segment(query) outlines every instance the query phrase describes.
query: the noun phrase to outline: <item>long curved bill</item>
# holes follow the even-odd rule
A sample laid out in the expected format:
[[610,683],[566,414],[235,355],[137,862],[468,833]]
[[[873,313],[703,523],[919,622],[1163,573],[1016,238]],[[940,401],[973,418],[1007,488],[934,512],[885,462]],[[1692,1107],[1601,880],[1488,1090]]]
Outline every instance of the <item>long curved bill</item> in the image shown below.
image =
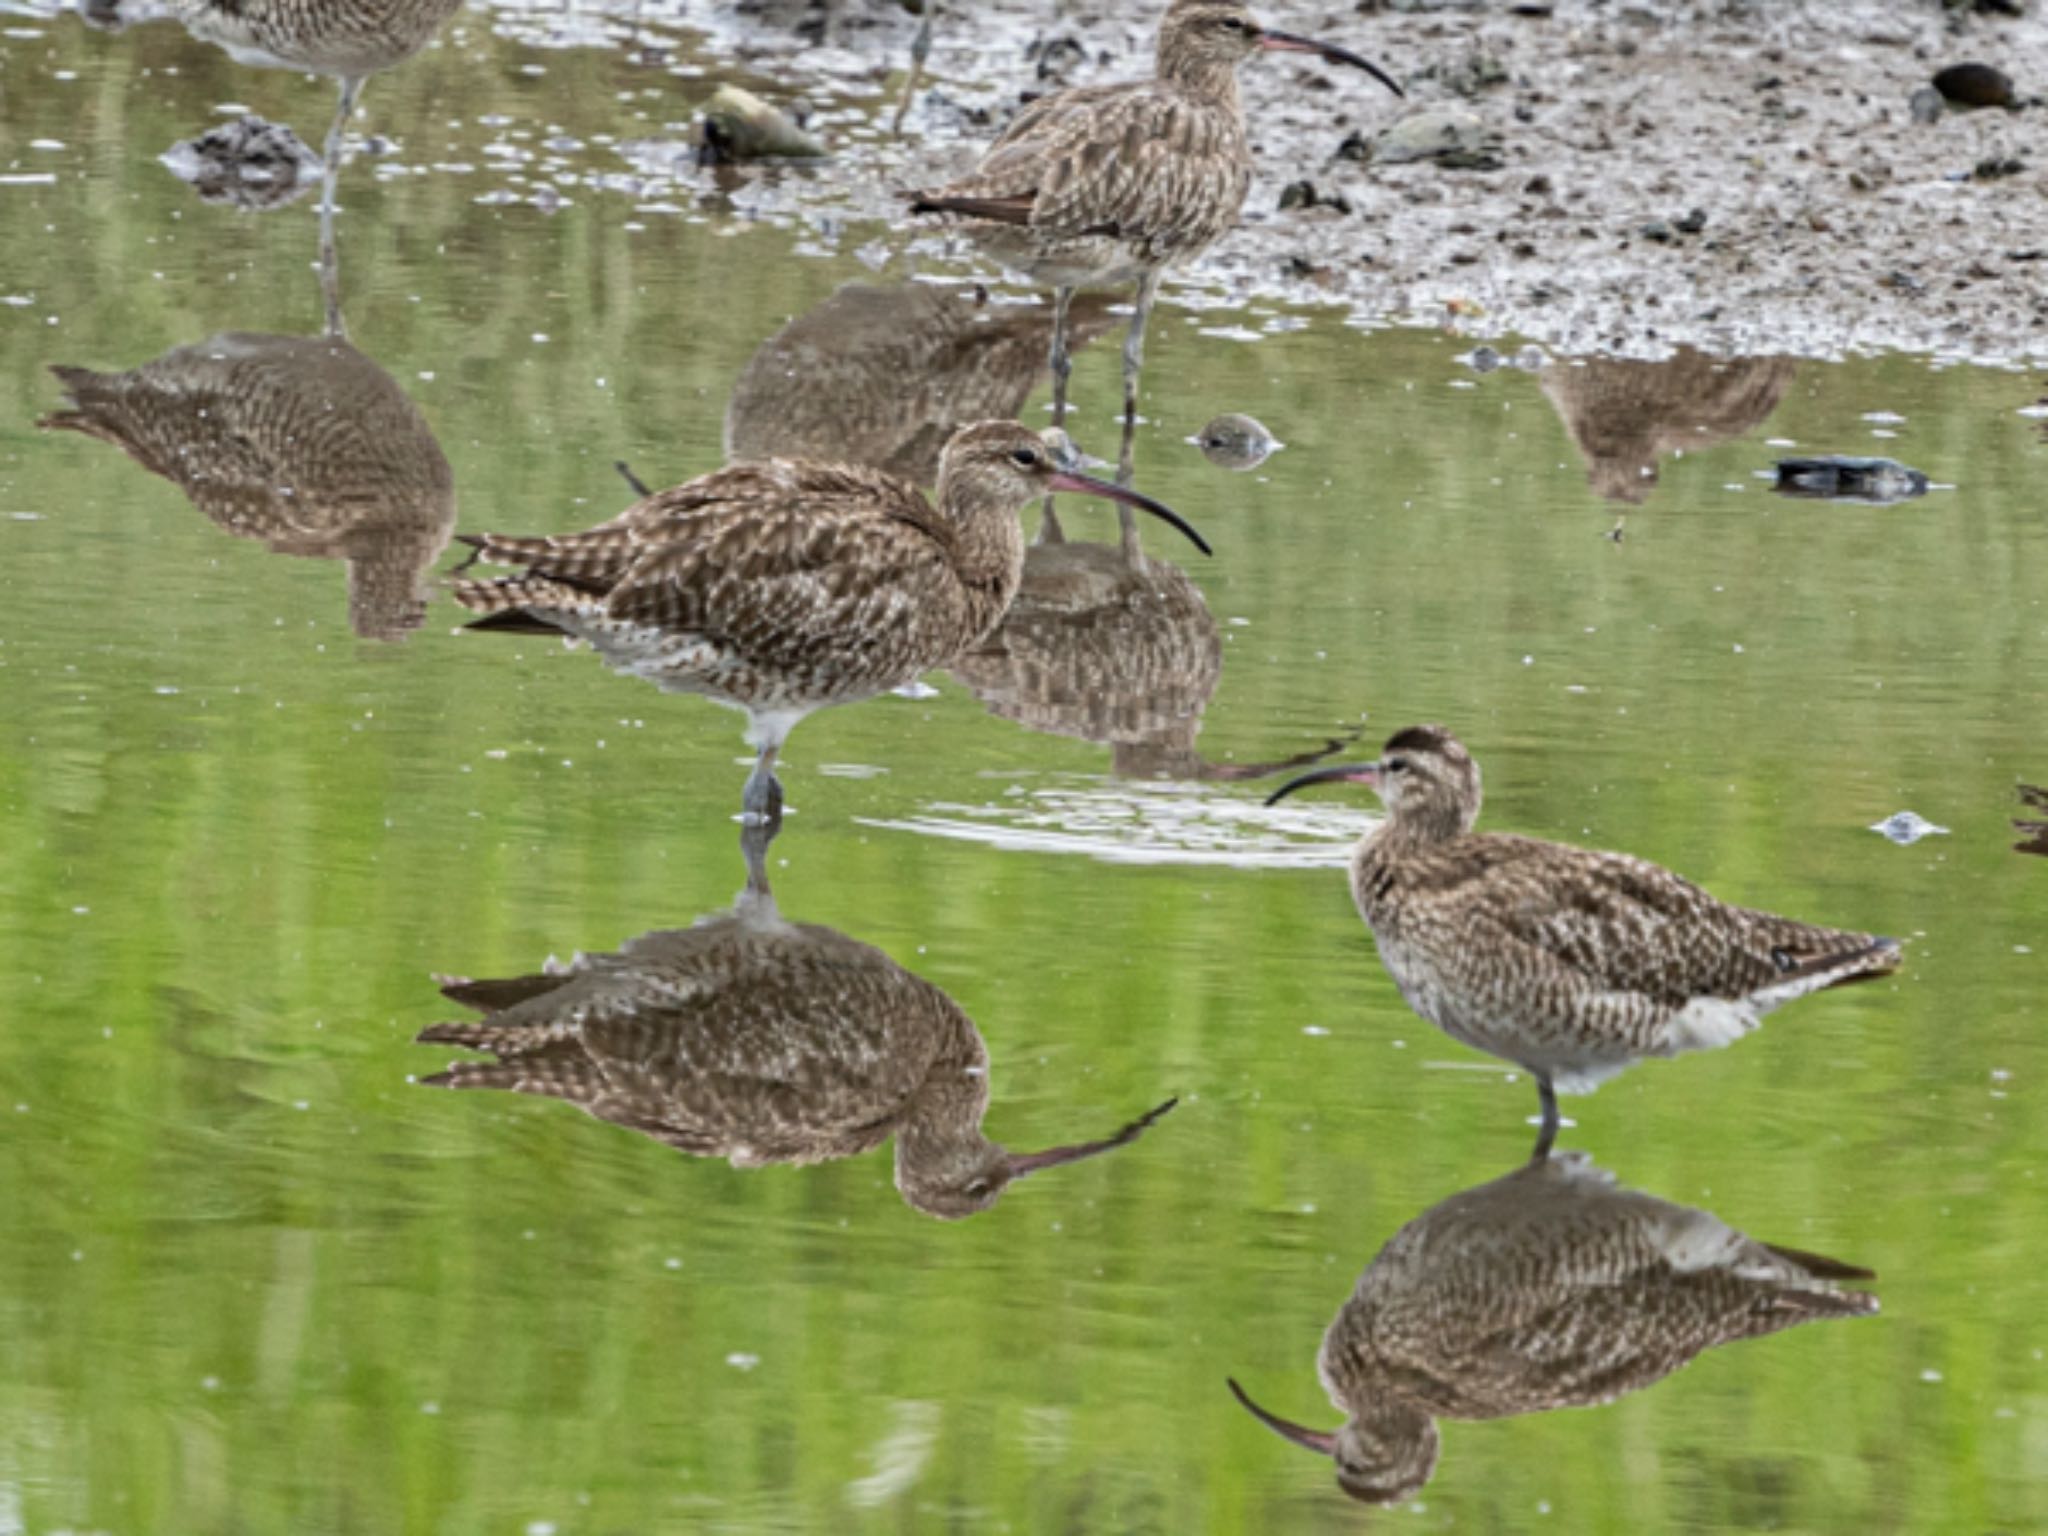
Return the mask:
[[1121,1129],[1112,1137],[1098,1141],[1051,1149],[1037,1153],[1012,1156],[1009,1164],[1010,1178],[1017,1179],[1044,1169],[1077,1161],[1126,1145],[1135,1140],[1154,1123],[1177,1105],[1177,1097],[1167,1101]]
[[1299,790],[1318,784],[1337,782],[1363,784],[1377,789],[1380,782],[1380,764],[1376,761],[1363,764],[1338,765],[1306,773],[1280,786],[1263,803],[1269,807]]
[[1323,1455],[1334,1457],[1336,1452],[1336,1436],[1334,1432],[1317,1431],[1281,1418],[1258,1405],[1233,1378],[1226,1378],[1230,1390],[1241,1404],[1262,1423],[1284,1438],[1300,1446]]
[[1100,479],[1061,469],[1047,480],[1048,489],[1101,497],[1143,510],[1171,524],[1206,555],[1213,555],[1212,548],[1197,530],[1167,506],[1139,493]]
[[1274,51],[1295,51],[1315,54],[1331,62],[1345,64],[1364,70],[1376,78],[1398,97],[1405,97],[1405,93],[1397,82],[1377,65],[1359,55],[1341,47],[1298,35],[1269,29],[1261,32],[1259,45],[1262,49]]

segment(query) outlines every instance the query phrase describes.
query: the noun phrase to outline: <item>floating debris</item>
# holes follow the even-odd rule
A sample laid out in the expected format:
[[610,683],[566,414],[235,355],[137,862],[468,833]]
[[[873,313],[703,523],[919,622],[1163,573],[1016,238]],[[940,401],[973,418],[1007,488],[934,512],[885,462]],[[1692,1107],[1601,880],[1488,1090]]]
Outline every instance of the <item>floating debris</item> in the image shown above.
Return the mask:
[[175,177],[193,187],[203,201],[258,212],[288,206],[318,184],[322,171],[322,160],[288,125],[272,123],[250,114],[235,119],[174,145],[158,158]]
[[1909,810],[1903,810],[1868,828],[1898,845],[1909,846],[1928,836],[1949,835],[1950,829],[1933,823]]
[[[2012,824],[2015,829],[2026,835],[2026,840],[2013,845],[2016,851],[2029,854],[2048,856],[2048,820],[2039,821],[2015,819]],[[2023,783],[2016,786],[2023,805],[2032,811],[2048,813],[2048,789]]]
[[699,163],[719,164],[768,158],[821,158],[827,153],[821,142],[801,128],[789,115],[739,86],[722,85],[703,109],[700,121]]
[[1240,472],[1256,468],[1285,446],[1254,418],[1240,413],[1227,413],[1215,417],[1187,442],[1198,447],[1210,462],[1224,468]]
[[1887,504],[1924,495],[1930,486],[1926,474],[1888,458],[1822,457],[1781,459],[1776,464],[1776,491],[1791,496],[1858,501],[1870,504]]

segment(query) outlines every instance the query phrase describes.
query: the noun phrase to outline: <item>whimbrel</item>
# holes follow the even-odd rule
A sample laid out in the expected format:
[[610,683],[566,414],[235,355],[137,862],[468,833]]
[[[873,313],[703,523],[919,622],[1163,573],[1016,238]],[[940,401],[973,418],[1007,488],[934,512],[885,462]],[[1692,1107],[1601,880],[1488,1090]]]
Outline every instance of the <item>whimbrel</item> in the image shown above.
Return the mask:
[[[818,305],[793,319],[755,351],[743,368],[727,402],[723,439],[729,460],[796,458],[865,464],[925,487],[935,483],[942,447],[960,427],[979,420],[1015,418],[1044,376],[1051,321],[1043,306],[994,303],[973,287],[912,281],[888,286],[848,283]],[[1069,314],[1070,348],[1100,334],[1114,325],[1105,296],[1083,295]]]
[[449,540],[457,516],[452,471],[425,420],[388,373],[344,340],[229,332],[177,349],[127,372],[103,373],[62,365],[53,368],[74,408],[43,417],[38,426],[82,433],[118,447],[143,468],[172,482],[212,522],[236,536],[262,540],[273,552],[347,561],[350,627],[363,638],[399,641],[421,624],[425,610],[423,577]]
[[[167,11],[198,39],[222,47],[237,63],[327,75],[339,79],[339,102],[325,145],[325,177],[321,213],[323,230],[329,245],[344,132],[367,79],[419,53],[460,6],[463,0],[168,0]],[[120,0],[86,0],[95,20],[103,24],[120,25]]]
[[1193,259],[1234,225],[1249,189],[1252,162],[1235,69],[1258,50],[1303,52],[1366,70],[1399,95],[1400,87],[1376,65],[1341,47],[1260,26],[1242,0],[1171,0],[1159,28],[1154,80],[1068,89],[1040,98],[1020,112],[971,173],[951,183],[911,194],[911,210],[951,215],[995,259],[1055,291],[1055,322],[1051,351],[1055,424],[1063,424],[1069,361],[1064,341],[1066,308],[1078,286],[1136,284],[1136,303],[1124,352],[1125,415],[1134,416],[1146,324],[1165,268]]
[[1678,876],[1640,859],[1513,835],[1472,831],[1481,806],[1480,769],[1453,735],[1434,725],[1405,729],[1388,740],[1377,762],[1316,770],[1283,785],[1267,804],[1312,784],[1337,781],[1372,785],[1386,805],[1386,820],[1360,841],[1351,865],[1351,891],[1385,964],[1411,1008],[1457,1040],[1522,1066],[1538,1081],[1543,1120],[1534,1158],[1547,1157],[1559,1127],[1555,1092],[1586,1093],[1641,1058],[1723,1047],[1753,1030],[1770,1011],[1809,992],[1890,974],[1901,961],[1894,939],[1821,927],[1722,903]]
[[1128,1145],[1175,1104],[1171,1099],[1107,1138],[1026,1154],[1010,1153],[981,1130],[990,1095],[987,1049],[975,1025],[949,996],[870,946],[830,928],[790,922],[778,912],[763,858],[777,825],[771,818],[743,830],[749,883],[733,908],[685,928],[642,934],[613,953],[586,955],[537,975],[501,980],[447,980],[442,993],[483,1017],[429,1027],[417,1039],[489,1051],[497,1060],[459,1062],[421,1082],[458,1088],[493,1088],[556,1097],[691,1155],[726,1158],[736,1169],[857,1157],[895,1138],[895,1183],[906,1202],[925,1214],[952,1220],[988,1210],[1020,1178]]
[[1325,1334],[1317,1369],[1330,1400],[1348,1419],[1335,1431],[1311,1430],[1262,1409],[1233,1379],[1228,1386],[1247,1409],[1287,1440],[1334,1459],[1339,1485],[1355,1499],[1381,1505],[1409,1498],[1430,1481],[1440,1452],[1436,1419],[1480,1420],[1607,1403],[1660,1381],[1711,1348],[1822,1320],[1875,1315],[1879,1300],[1838,1282],[1875,1279],[1868,1269],[1751,1239],[1711,1214],[1621,1188],[1580,1154],[1563,1154],[1450,1198],[1407,1223],[1380,1251]]
[[746,711],[757,760],[742,805],[751,817],[772,816],[782,801],[773,763],[795,722],[818,708],[869,698],[949,662],[995,627],[1018,587],[1024,549],[1016,512],[1053,489],[1107,497],[1166,519],[1207,552],[1199,533],[1162,505],[1133,491],[1061,469],[1043,439],[1015,422],[989,421],[956,432],[941,457],[936,509],[915,486],[863,466],[780,460],[731,466],[643,500],[609,522],[581,533],[523,538],[466,536],[481,559],[525,568],[518,577],[458,582],[456,601],[487,616],[471,628],[564,634],[589,641],[610,664],[673,691],[696,693]]

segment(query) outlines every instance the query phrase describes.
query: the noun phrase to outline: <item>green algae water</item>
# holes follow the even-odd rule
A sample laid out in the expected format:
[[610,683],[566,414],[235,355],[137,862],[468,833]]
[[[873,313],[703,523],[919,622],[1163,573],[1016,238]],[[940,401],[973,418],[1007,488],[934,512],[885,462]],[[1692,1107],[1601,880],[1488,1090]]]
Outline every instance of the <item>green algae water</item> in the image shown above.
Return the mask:
[[[2042,995],[2048,862],[2013,852],[2018,783],[2048,780],[2048,541],[2033,379],[1906,358],[1473,368],[1469,339],[1169,293],[1153,332],[1135,481],[1202,527],[1215,559],[1146,534],[1158,574],[1145,666],[954,677],[805,722],[783,769],[793,811],[768,860],[782,913],[869,945],[953,998],[986,1043],[987,1136],[1026,1149],[1104,1135],[1171,1096],[1179,1106],[1130,1147],[1021,1181],[972,1220],[936,1222],[898,1195],[889,1151],[738,1171],[546,1100],[418,1087],[452,1055],[412,1036],[455,1013],[436,977],[518,977],[728,910],[739,887],[740,717],[651,689],[545,640],[462,634],[431,563],[411,562],[423,620],[353,623],[348,551],[284,548],[106,442],[35,427],[67,404],[53,366],[125,371],[223,335],[317,338],[324,319],[311,201],[260,217],[201,203],[152,158],[237,105],[314,132],[332,105],[324,82],[239,69],[171,27],[96,35],[71,16],[10,9],[0,21],[0,935],[0,1155],[11,1215],[0,1265],[0,1531],[327,1532],[1692,1530],[2019,1531],[2048,1526]],[[1734,1345],[1611,1407],[1445,1426],[1435,1480],[1377,1516],[1231,1400],[1228,1375],[1288,1419],[1335,1426],[1314,1374],[1321,1336],[1382,1244],[1426,1209],[1511,1171],[1528,1147],[1529,1084],[1440,1036],[1402,1005],[1350,907],[1338,868],[1371,807],[1336,794],[1260,809],[1279,766],[1354,752],[1419,719],[1451,724],[1487,771],[1485,826],[1634,851],[1740,902],[1909,939],[1896,980],[1797,1004],[1729,1051],[1643,1066],[1568,1110],[1564,1141],[1632,1188],[1768,1240],[1872,1268],[1882,1313]],[[358,128],[396,146],[347,167],[339,250],[348,346],[402,397],[444,461],[461,531],[581,528],[627,504],[612,461],[665,485],[722,463],[729,394],[765,341],[845,288],[913,282],[902,236],[751,217],[744,186],[685,210],[642,197],[604,141],[688,117],[615,47],[542,48],[468,11],[441,45],[370,89]],[[1769,467],[1789,452],[1893,455],[1936,482],[1925,497],[1885,507],[1775,496]],[[1251,473],[1219,470],[1184,440],[1221,411],[1251,412],[1288,446]],[[1115,320],[1078,357],[1076,437],[1114,454]],[[1114,542],[1111,513],[1067,503],[1071,539]],[[1946,830],[1903,845],[1870,829],[1906,809]]]

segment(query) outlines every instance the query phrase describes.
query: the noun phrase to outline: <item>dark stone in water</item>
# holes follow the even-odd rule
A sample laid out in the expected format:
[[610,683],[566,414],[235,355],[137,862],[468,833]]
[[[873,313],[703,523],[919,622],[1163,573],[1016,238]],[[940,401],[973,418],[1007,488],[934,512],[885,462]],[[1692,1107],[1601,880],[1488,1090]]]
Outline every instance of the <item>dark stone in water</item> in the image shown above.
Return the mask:
[[178,142],[159,159],[175,176],[193,187],[204,202],[234,206],[249,211],[265,211],[284,206],[304,195],[319,181],[322,161],[286,124],[272,124],[252,113],[215,127],[194,139]]
[[2015,102],[2014,86],[2010,77],[1995,67],[1979,63],[1965,63],[1944,68],[1933,77],[1933,85],[1950,105],[1967,108],[1988,107],[2012,107]]
[[[2015,850],[2024,853],[2048,856],[2048,821],[2016,820],[2012,823],[2016,831],[2026,834],[2027,840],[2014,845]],[[2021,802],[2031,811],[2048,813],[2048,789],[2022,783],[2017,786]]]
[[1873,503],[1889,503],[1924,495],[1930,486],[1926,474],[1891,459],[1827,456],[1783,459],[1776,463],[1778,492],[1799,497],[1855,500]]

